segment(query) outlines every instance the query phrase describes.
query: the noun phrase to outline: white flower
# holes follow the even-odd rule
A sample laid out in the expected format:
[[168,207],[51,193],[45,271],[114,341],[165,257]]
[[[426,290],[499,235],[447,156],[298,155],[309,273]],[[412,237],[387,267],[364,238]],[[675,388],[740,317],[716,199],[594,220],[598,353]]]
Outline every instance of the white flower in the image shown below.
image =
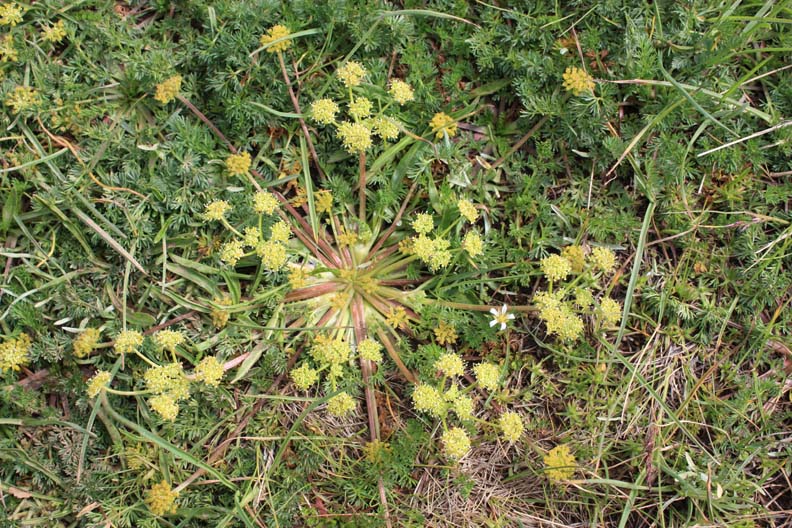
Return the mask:
[[505,303],[500,309],[492,308],[489,310],[493,317],[489,324],[490,327],[494,327],[495,325],[500,324],[500,332],[506,329],[508,321],[515,319],[514,314],[508,313],[508,307]]

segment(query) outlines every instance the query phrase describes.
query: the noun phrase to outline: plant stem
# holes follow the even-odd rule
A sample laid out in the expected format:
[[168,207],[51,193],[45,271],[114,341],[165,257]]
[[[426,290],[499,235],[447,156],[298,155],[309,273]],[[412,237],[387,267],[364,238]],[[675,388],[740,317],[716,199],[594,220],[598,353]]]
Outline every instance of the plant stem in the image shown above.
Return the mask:
[[361,152],[359,156],[359,219],[361,224],[365,224],[366,220],[366,157],[365,152]]

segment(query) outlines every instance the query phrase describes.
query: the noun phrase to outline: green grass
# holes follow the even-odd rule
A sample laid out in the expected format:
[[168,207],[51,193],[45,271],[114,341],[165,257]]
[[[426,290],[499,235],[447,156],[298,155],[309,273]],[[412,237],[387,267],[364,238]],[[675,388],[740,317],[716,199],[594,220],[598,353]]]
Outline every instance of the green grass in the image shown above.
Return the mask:
[[[484,526],[788,526],[792,502],[789,435],[792,406],[790,167],[792,156],[792,6],[787,2],[396,2],[83,1],[4,4],[0,13],[0,461],[0,526],[244,527]],[[374,113],[393,118],[400,128],[396,140],[375,139],[362,155],[345,148],[334,126],[315,121],[310,104],[323,97],[339,102],[338,120],[348,119],[350,97],[371,99]],[[594,304],[574,308],[584,325],[577,339],[561,340],[542,304],[542,291],[565,292],[570,305],[581,288],[591,289]],[[191,377],[174,419],[163,419],[145,372],[173,362]],[[550,285],[542,259],[583,247],[588,267]],[[505,442],[497,420],[505,411],[518,413],[526,429],[516,443]],[[596,83],[579,95],[565,88],[563,75],[571,66],[584,69]],[[178,493],[172,513],[152,507],[150,489],[162,481]],[[458,426],[472,442],[463,459],[454,460],[442,438]],[[352,59],[368,71],[364,83],[347,89],[335,72]],[[464,358],[464,376],[445,378],[434,363],[449,352]],[[138,350],[119,355],[113,346],[123,329],[146,336]],[[81,356],[73,343],[85,328],[102,329],[94,352]],[[217,358],[227,369],[218,385],[200,381],[205,358]],[[388,93],[391,79],[402,79],[414,89],[414,100],[398,105]],[[616,253],[615,270],[605,273],[592,264],[591,250],[605,247]],[[494,391],[477,382],[474,367],[493,363],[501,374]],[[181,75],[179,95],[164,103],[154,98],[159,83]],[[251,197],[263,188],[280,204],[274,213],[256,213]],[[417,409],[412,393],[418,385],[437,389],[441,401]],[[380,343],[381,363],[358,357],[357,345],[367,337]],[[553,472],[550,450],[567,445],[576,462]],[[237,151],[251,154],[251,170],[232,174],[225,161]],[[599,303],[604,296],[619,301],[621,318],[607,325]],[[158,331],[179,330],[187,339],[170,351],[158,344]],[[321,346],[325,338],[343,339],[347,356],[335,361]],[[222,200],[231,206],[223,221],[205,218],[206,204]],[[488,312],[505,304],[515,317],[502,332]],[[431,214],[433,229],[421,240],[412,223],[420,212]],[[291,375],[298,368],[317,370],[317,380],[302,390]],[[90,380],[101,370],[113,378],[108,387],[89,397]],[[453,117],[459,129],[438,130],[429,123],[439,111]],[[254,226],[262,233],[231,259],[233,244]],[[255,249],[274,237],[281,220],[291,228],[290,240]],[[453,409],[458,389],[475,407],[471,418]],[[472,257],[464,248],[470,232],[482,237],[484,251]],[[292,33],[268,43],[259,38],[278,23]],[[339,393],[352,396],[354,410],[336,417]],[[41,33],[61,21],[66,35],[52,43]],[[460,215],[460,198],[477,206],[474,222]],[[15,349],[24,349],[19,369],[2,368]],[[34,100],[19,102],[20,86],[36,89]],[[270,265],[281,248],[290,266]],[[332,192],[332,208],[324,208],[321,191]],[[13,6],[21,7],[21,20],[11,26]]]

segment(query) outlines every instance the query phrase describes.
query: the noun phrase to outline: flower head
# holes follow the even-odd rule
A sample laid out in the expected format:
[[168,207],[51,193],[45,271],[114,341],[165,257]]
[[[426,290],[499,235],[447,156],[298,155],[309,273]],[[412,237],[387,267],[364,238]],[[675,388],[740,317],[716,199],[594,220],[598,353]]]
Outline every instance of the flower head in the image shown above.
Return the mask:
[[386,324],[392,328],[398,328],[402,326],[407,324],[408,320],[408,314],[403,306],[399,306],[391,308],[386,318]]
[[276,40],[287,37],[291,34],[290,30],[286,27],[282,25],[276,25],[268,29],[266,33],[260,37],[260,42],[262,46],[270,45],[267,49],[268,53],[282,52],[289,48],[293,44],[289,38],[276,43],[272,44]]
[[324,125],[335,123],[336,119],[336,115],[339,111],[339,106],[332,100],[328,98],[325,98],[314,101],[311,105],[311,117],[317,122]]
[[462,199],[457,202],[457,206],[459,210],[461,215],[467,219],[471,223],[476,221],[478,217],[478,212],[474,204],[468,200]]
[[22,21],[24,10],[22,6],[14,2],[10,2],[0,7],[0,25],[7,25],[13,27]]
[[434,229],[434,225],[433,220],[431,215],[426,213],[418,213],[411,224],[413,228],[417,233],[422,234],[427,234]]
[[448,137],[452,137],[456,135],[458,127],[454,118],[442,112],[439,112],[434,115],[429,124],[432,131],[435,132],[435,138],[440,139],[445,133]]
[[253,209],[259,214],[263,214],[272,215],[278,207],[279,203],[278,199],[271,193],[266,191],[257,191],[253,197]]
[[212,220],[219,221],[224,219],[227,212],[231,210],[231,205],[227,201],[221,200],[219,201],[214,201],[206,205],[204,214],[204,218],[208,220]]
[[387,141],[390,140],[394,140],[398,137],[399,131],[399,127],[395,121],[386,117],[377,117],[369,121],[374,134]]
[[114,343],[114,350],[119,354],[125,354],[134,352],[143,343],[144,337],[140,332],[128,330],[126,330],[119,333],[116,337]]
[[600,300],[600,313],[603,323],[608,326],[613,326],[620,322],[622,317],[622,308],[619,302],[609,297],[605,297]]
[[0,63],[7,62],[14,62],[18,60],[18,53],[14,46],[14,40],[12,34],[6,34],[0,41]]
[[80,333],[80,334],[72,343],[74,356],[78,358],[83,358],[89,355],[97,346],[100,336],[100,330],[95,328],[87,328]]
[[372,103],[367,97],[355,97],[353,101],[349,105],[349,114],[357,121],[366,118],[371,114],[372,108]]
[[232,267],[236,265],[241,258],[245,255],[244,246],[245,245],[243,240],[233,240],[222,245],[220,252],[220,260]]
[[212,299],[212,303],[219,306],[212,306],[210,313],[213,325],[218,329],[225,327],[230,317],[230,313],[226,310],[222,309],[223,306],[230,306],[232,302],[231,298],[226,295],[225,297],[216,297]]
[[48,42],[53,43],[57,43],[61,42],[66,35],[66,32],[63,19],[58,21],[58,22],[51,26],[43,26],[41,31],[41,35],[42,39]]
[[584,330],[584,325],[582,320],[570,307],[567,303],[561,301],[557,296],[543,292],[535,297],[539,311],[539,318],[545,322],[549,334],[554,334],[563,340],[572,341],[578,339]]
[[41,102],[39,93],[36,89],[26,86],[16,86],[7,96],[5,100],[5,105],[12,108],[14,113],[18,113],[36,106]]
[[159,414],[162,419],[173,422],[178,415],[180,407],[173,396],[167,393],[165,394],[161,394],[154,396],[147,401],[152,410]]
[[344,122],[338,125],[337,134],[343,143],[349,153],[354,154],[363,152],[372,146],[371,131],[367,126],[361,123],[356,123]]
[[414,100],[414,92],[410,85],[403,81],[398,79],[393,79],[390,86],[389,93],[398,104],[402,105],[409,101]]
[[347,392],[341,392],[329,400],[327,404],[327,410],[331,415],[339,417],[344,417],[353,411],[356,406],[355,400]]
[[285,246],[279,242],[272,240],[260,242],[256,248],[256,253],[261,259],[262,264],[264,268],[270,271],[278,271],[287,263],[288,255]]
[[316,383],[319,377],[318,371],[307,364],[305,362],[299,367],[292,369],[290,375],[296,387],[301,390],[306,390]]
[[563,79],[563,86],[566,90],[572,92],[576,97],[584,93],[593,91],[595,86],[593,79],[585,70],[573,66],[569,66],[562,75]]
[[207,356],[201,360],[194,370],[195,378],[199,381],[201,381],[207,385],[215,387],[219,385],[224,373],[224,368],[222,363],[215,356]]
[[275,224],[271,228],[271,233],[270,237],[272,241],[283,243],[285,243],[290,239],[292,231],[290,224],[286,220],[282,220]]
[[330,213],[332,209],[333,203],[333,198],[331,190],[321,190],[314,193],[314,199],[316,211],[321,214],[322,213]]
[[167,104],[177,97],[181,88],[182,78],[180,75],[175,75],[156,85],[156,90],[154,98],[162,104]]
[[89,380],[86,392],[89,398],[95,398],[105,388],[112,378],[112,373],[105,371],[99,371]]
[[383,358],[382,353],[382,345],[376,341],[368,338],[358,344],[358,352],[361,358],[377,363],[381,362]]
[[561,444],[552,449],[542,458],[545,466],[545,473],[550,480],[558,482],[569,479],[574,474],[576,467],[576,461],[574,456],[567,445]]
[[565,279],[571,272],[572,268],[569,260],[559,255],[551,255],[541,260],[541,268],[544,275],[549,281],[554,282]]
[[154,336],[154,341],[161,349],[166,350],[174,354],[176,347],[184,343],[186,339],[185,335],[181,331],[167,330],[158,331]]
[[471,442],[466,432],[461,427],[453,427],[442,434],[442,442],[444,446],[444,452],[450,459],[458,460],[465,456],[471,448]]
[[458,354],[450,353],[444,353],[434,363],[433,367],[447,376],[461,376],[464,372],[465,366],[463,360]]
[[177,401],[189,398],[189,381],[185,374],[183,367],[178,361],[163,365],[150,368],[144,374],[144,379],[147,389],[156,394],[167,394]]
[[480,386],[490,391],[494,391],[499,387],[500,370],[498,366],[490,363],[480,363],[473,368],[473,370],[477,381]]
[[252,161],[250,153],[243,151],[228,156],[225,161],[225,164],[228,171],[232,176],[242,176],[247,174],[250,168]]
[[343,83],[348,88],[360,85],[367,72],[365,68],[359,63],[355,61],[350,61],[337,69],[336,74]]
[[491,308],[490,311],[493,317],[489,324],[490,327],[493,327],[500,324],[500,331],[505,330],[509,321],[515,319],[515,315],[508,312],[508,307],[505,303],[500,309],[495,308]]
[[154,484],[147,494],[145,501],[151,513],[157,516],[161,516],[169,513],[173,515],[176,511],[176,506],[175,501],[179,494],[178,492],[172,490],[169,484],[164,480],[157,484]]
[[256,247],[261,240],[262,236],[261,230],[257,227],[253,226],[249,226],[244,229],[242,242],[245,247],[251,248]]
[[462,244],[463,249],[468,253],[470,257],[474,258],[483,253],[483,242],[481,238],[477,232],[473,231],[468,231],[463,239]]
[[465,395],[460,395],[452,402],[452,408],[456,415],[462,420],[469,420],[473,418],[474,404],[473,399]]
[[415,387],[412,396],[413,404],[416,410],[420,412],[425,412],[436,417],[440,417],[445,413],[446,405],[445,401],[441,393],[435,388],[429,385],[421,384]]
[[505,440],[511,443],[518,441],[524,431],[524,425],[522,419],[518,413],[512,411],[508,411],[499,416],[498,423]]
[[438,344],[442,345],[453,344],[457,341],[457,334],[454,326],[442,320],[434,330],[435,337]]
[[604,272],[605,273],[609,273],[616,267],[616,258],[614,253],[610,249],[603,247],[595,247],[592,251],[591,256],[591,260],[595,268]]
[[576,245],[571,245],[563,248],[561,252],[561,256],[569,261],[573,273],[579,273],[583,271],[585,264],[585,255],[582,246]]

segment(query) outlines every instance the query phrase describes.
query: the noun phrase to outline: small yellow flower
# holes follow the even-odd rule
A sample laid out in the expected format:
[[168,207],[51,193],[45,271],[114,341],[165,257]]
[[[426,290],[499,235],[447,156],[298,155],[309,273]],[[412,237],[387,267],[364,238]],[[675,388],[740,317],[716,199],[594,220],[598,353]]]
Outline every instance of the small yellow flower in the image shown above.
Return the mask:
[[278,199],[271,193],[266,191],[257,191],[253,198],[253,209],[259,214],[263,214],[272,215],[277,210],[279,203]]
[[169,394],[159,394],[149,399],[148,403],[152,410],[161,416],[162,419],[173,422],[178,415],[180,407],[173,396]]
[[351,246],[357,243],[359,239],[358,234],[353,231],[349,231],[345,228],[342,228],[341,232],[337,236],[337,241],[340,246]]
[[134,353],[143,342],[144,338],[140,332],[134,331],[126,330],[119,333],[116,337],[114,343],[114,350],[119,354]]
[[592,251],[591,256],[591,260],[595,268],[604,272],[605,273],[609,273],[616,267],[616,256],[610,249],[603,247],[595,247]]
[[446,409],[446,404],[444,398],[436,388],[425,384],[420,384],[415,387],[412,396],[413,404],[416,410],[420,412],[425,412],[435,417],[442,417]]
[[316,383],[319,377],[318,370],[311,368],[308,364],[303,364],[291,371],[290,375],[296,387],[301,390],[306,390]]
[[330,414],[337,417],[344,417],[353,411],[356,406],[355,400],[347,392],[341,392],[329,400],[327,404],[327,409]]
[[154,484],[147,494],[145,501],[149,509],[154,515],[159,516],[176,513],[176,506],[175,502],[179,494],[178,492],[172,490],[169,484],[164,480],[157,484]]
[[371,131],[368,127],[361,123],[356,123],[344,122],[338,125],[337,134],[339,138],[343,142],[344,146],[349,153],[354,154],[363,152],[372,146]]
[[376,466],[381,464],[387,460],[387,456],[391,453],[391,448],[389,443],[377,440],[366,443],[363,449],[364,451],[366,460],[371,464]]
[[409,101],[414,100],[414,92],[410,85],[403,81],[398,79],[392,79],[389,93],[398,104],[402,105]]
[[336,74],[341,80],[347,88],[354,87],[360,85],[367,72],[365,68],[359,63],[355,61],[350,61],[337,69]]
[[381,362],[383,358],[382,353],[382,345],[376,341],[368,338],[358,344],[358,352],[361,358],[377,363]]
[[154,98],[162,104],[167,104],[177,97],[181,88],[182,78],[180,75],[174,75],[156,86],[156,92]]
[[7,96],[5,100],[5,105],[13,109],[13,112],[17,114],[23,111],[37,106],[41,101],[39,93],[36,89],[25,86],[16,86]]
[[570,263],[572,272],[579,273],[583,271],[585,264],[585,255],[582,247],[578,245],[571,245],[563,248],[561,252],[561,256],[567,259]]
[[244,151],[236,154],[232,154],[227,157],[225,161],[225,164],[228,171],[232,176],[243,176],[247,174],[251,166],[252,161],[250,153]]
[[542,458],[545,466],[545,473],[549,479],[555,482],[566,480],[573,476],[577,465],[575,458],[567,445],[563,444],[557,446],[551,450]]
[[163,330],[156,333],[153,337],[154,341],[161,349],[166,350],[174,354],[176,347],[184,343],[186,339],[185,335],[181,331],[167,330]]
[[364,97],[356,97],[349,105],[349,114],[357,121],[366,118],[371,114],[372,108],[372,102],[368,99]]
[[460,376],[464,374],[465,365],[462,359],[458,354],[450,353],[444,353],[434,363],[433,367],[447,376]]
[[316,211],[321,214],[326,213],[330,213],[332,209],[333,199],[332,192],[328,190],[321,190],[314,193],[314,197],[315,207]]
[[457,334],[454,326],[442,320],[434,330],[435,337],[438,344],[442,345],[453,344],[457,341]]
[[474,223],[478,217],[478,212],[474,204],[468,200],[464,199],[458,200],[457,206],[459,210],[461,215],[465,217],[470,223]]
[[434,226],[433,219],[431,215],[426,213],[418,213],[411,224],[413,228],[417,233],[422,234],[427,234],[433,230]]
[[261,240],[262,236],[261,230],[257,227],[251,226],[246,228],[243,233],[244,235],[242,240],[245,247],[251,248],[256,247]]
[[500,416],[498,422],[500,429],[505,440],[511,443],[517,442],[524,432],[524,425],[522,419],[518,413],[511,411],[507,411]]
[[144,374],[144,379],[147,389],[156,394],[167,394],[176,401],[183,400],[189,398],[189,379],[188,379],[180,362],[173,362],[163,365],[149,368]]
[[[260,42],[262,46],[266,46],[279,39],[287,37],[291,34],[290,30],[286,27],[282,25],[274,25],[265,34],[260,37]],[[268,53],[282,52],[289,48],[293,44],[289,38],[271,45],[267,49]]]
[[442,138],[445,134],[449,137],[454,137],[457,133],[458,127],[454,118],[442,112],[439,112],[434,115],[429,124],[437,139]]
[[562,302],[556,297],[546,294],[536,296],[537,304],[540,310],[539,317],[545,322],[548,334],[554,334],[563,340],[568,341],[575,341],[583,334],[584,326],[582,319],[577,315],[573,311],[567,304]]
[[542,272],[549,281],[554,282],[565,279],[571,272],[572,268],[569,260],[559,255],[551,255],[541,260],[541,264]]
[[219,384],[224,374],[224,368],[222,363],[215,356],[207,356],[201,360],[194,370],[195,378],[210,386],[217,387]]
[[285,243],[290,239],[292,231],[289,222],[282,220],[275,224],[271,228],[271,240],[276,242]]
[[613,326],[619,323],[622,317],[622,308],[619,302],[609,297],[606,297],[600,300],[600,314],[602,318],[602,322],[607,326]]
[[264,241],[259,243],[256,249],[256,253],[261,259],[262,264],[264,268],[270,271],[278,271],[286,264],[288,257],[287,251],[284,245],[276,241],[270,240],[268,241]]
[[386,323],[392,328],[398,328],[408,323],[408,315],[404,307],[399,306],[397,307],[392,307],[389,312],[386,318]]
[[6,34],[0,41],[0,63],[5,62],[14,62],[18,60],[18,53],[14,46],[14,40],[12,34]]
[[86,328],[72,343],[74,356],[78,358],[84,358],[91,354],[98,344],[100,336],[100,330],[95,328]]
[[469,451],[471,447],[471,443],[467,434],[462,428],[454,427],[444,432],[442,436],[442,442],[444,446],[444,453],[451,459],[458,460],[465,456]]
[[478,233],[474,231],[468,231],[463,240],[462,245],[463,249],[470,255],[470,257],[474,258],[483,253],[483,242],[480,237]]
[[335,123],[336,119],[336,115],[339,111],[338,105],[332,100],[328,98],[324,98],[313,102],[311,105],[311,114],[313,119],[320,124],[327,125]]
[[593,295],[590,289],[586,288],[578,288],[575,292],[575,303],[578,307],[583,308],[587,308],[593,304],[594,300]]
[[[227,311],[217,307],[212,307],[210,313],[213,325],[219,329],[225,327],[230,317],[230,313]],[[231,298],[227,296],[221,298],[217,297],[212,300],[213,303],[219,306],[230,306],[232,302]]]
[[24,10],[22,6],[14,2],[11,2],[4,5],[0,6],[0,25],[7,25],[13,27],[22,21]]
[[303,268],[299,267],[295,267],[288,273],[288,279],[291,289],[298,289],[304,287],[307,283],[307,273]]
[[472,398],[464,395],[460,395],[453,401],[452,408],[456,415],[462,420],[469,420],[473,418],[474,404]]
[[112,376],[110,372],[104,371],[99,371],[89,380],[86,392],[89,398],[94,398],[101,392],[102,392],[110,381]]
[[573,66],[569,66],[562,75],[563,79],[563,86],[566,90],[572,92],[576,97],[587,92],[593,92],[595,85],[592,77],[584,70]]
[[241,258],[245,255],[244,246],[244,242],[241,240],[233,240],[226,243],[221,247],[220,254],[220,260],[232,267],[236,265]]
[[51,26],[43,26],[41,32],[41,36],[43,40],[52,43],[57,43],[61,42],[66,35],[66,32],[64,24],[64,20],[61,19],[55,24]]
[[499,366],[489,363],[480,363],[473,368],[473,370],[477,381],[480,386],[490,391],[496,391],[499,385],[500,371]]
[[392,119],[384,117],[379,117],[372,119],[370,123],[374,134],[378,136],[385,141],[394,140],[398,137],[399,131],[399,127]]
[[219,221],[224,219],[227,212],[231,210],[231,205],[226,201],[221,200],[219,201],[214,201],[206,205],[204,215],[203,215],[205,219],[210,220]]

